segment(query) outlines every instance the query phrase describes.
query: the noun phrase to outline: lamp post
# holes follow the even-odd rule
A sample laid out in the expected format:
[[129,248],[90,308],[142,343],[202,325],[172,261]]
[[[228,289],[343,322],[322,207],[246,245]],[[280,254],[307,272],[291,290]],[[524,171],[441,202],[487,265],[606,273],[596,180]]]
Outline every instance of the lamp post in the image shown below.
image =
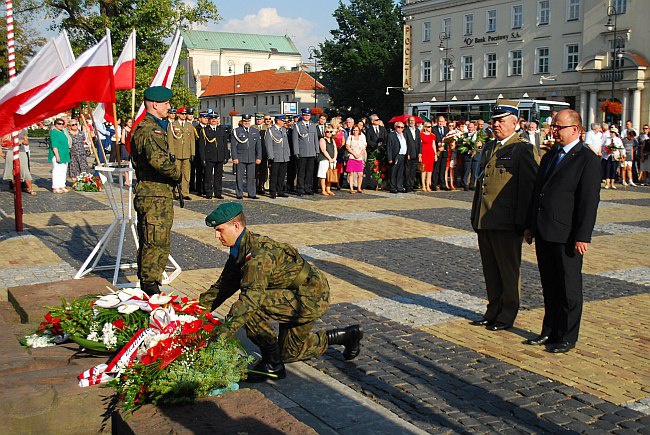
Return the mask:
[[309,46],[308,48],[309,54],[309,60],[314,62],[314,108],[317,107],[317,78],[318,74],[317,65],[317,58],[316,53],[317,49],[313,46]]
[[[623,56],[623,51],[619,43],[624,41],[623,38],[617,38],[617,18],[618,12],[614,6],[609,6],[607,10],[608,19],[605,25],[608,31],[613,31],[613,40],[611,64],[611,92],[610,101],[614,101],[614,94],[617,66],[617,59],[621,59]],[[612,21],[612,16],[614,17],[613,22]]]
[[237,82],[236,78],[235,63],[233,60],[229,60],[228,63],[229,69],[227,71],[233,75],[233,107],[232,111],[233,113],[232,117],[231,117],[233,121],[232,123],[234,126],[234,115],[236,111],[236,89],[241,85]]
[[444,95],[444,101],[447,101],[447,83],[451,77],[451,73],[455,69],[453,65],[454,57],[448,51],[453,50],[448,47],[450,35],[445,32],[441,32],[439,35],[440,44],[439,45],[439,49],[442,53],[443,50],[445,54],[443,66]]

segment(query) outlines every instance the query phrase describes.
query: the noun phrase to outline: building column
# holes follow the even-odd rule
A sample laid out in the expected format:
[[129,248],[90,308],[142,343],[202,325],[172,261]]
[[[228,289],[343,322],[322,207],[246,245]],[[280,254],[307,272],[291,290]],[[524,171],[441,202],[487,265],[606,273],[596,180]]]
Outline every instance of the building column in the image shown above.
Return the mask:
[[589,120],[588,124],[591,124],[593,122],[598,122],[596,119],[596,111],[598,103],[597,98],[597,91],[593,91],[589,92]]
[[622,91],[623,95],[622,101],[623,107],[623,111],[621,117],[621,126],[624,127],[625,125],[626,120],[629,119],[629,91],[625,90]]
[[[581,90],[580,94],[580,98],[579,113],[583,122],[587,121],[587,95],[588,95],[586,90]],[[588,122],[587,124],[586,122],[587,128],[591,122]]]
[[632,112],[632,116],[631,116],[633,127],[637,129],[637,134],[641,133],[642,126],[641,119],[641,90],[636,89],[633,91]]

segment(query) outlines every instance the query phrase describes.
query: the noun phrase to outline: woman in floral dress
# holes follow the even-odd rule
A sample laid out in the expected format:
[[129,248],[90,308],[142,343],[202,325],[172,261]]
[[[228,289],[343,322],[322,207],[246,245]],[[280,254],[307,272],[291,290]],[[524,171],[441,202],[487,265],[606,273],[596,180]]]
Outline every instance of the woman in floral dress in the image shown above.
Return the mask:
[[79,127],[79,121],[76,119],[72,119],[68,125],[68,132],[71,138],[70,157],[70,162],[68,165],[67,177],[74,180],[80,173],[89,171],[85,147],[84,145],[85,141],[85,136]]

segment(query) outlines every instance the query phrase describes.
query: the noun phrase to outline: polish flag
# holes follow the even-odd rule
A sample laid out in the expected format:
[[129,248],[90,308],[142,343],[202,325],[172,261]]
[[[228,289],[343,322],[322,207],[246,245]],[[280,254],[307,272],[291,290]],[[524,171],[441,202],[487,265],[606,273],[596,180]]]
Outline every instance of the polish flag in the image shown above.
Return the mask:
[[15,117],[20,122],[16,122],[16,126],[21,128],[70,109],[84,101],[103,102],[115,103],[115,88],[110,33],[107,28],[107,34],[99,43],[85,52],[68,68],[60,75],[26,102],[20,106]]
[[[171,89],[172,82],[175,74],[182,46],[183,40],[179,30],[177,30],[173,38],[169,48],[160,65],[153,79],[150,84],[150,87],[155,86],[164,86]],[[136,126],[144,119],[145,113],[145,109],[144,102],[142,102],[133,125],[131,132],[135,131]],[[127,138],[126,146],[130,153],[130,134]]]
[[59,36],[50,40],[34,57],[17,77],[0,89],[0,136],[22,129],[25,126],[17,127],[14,119],[17,108],[44,87],[74,62],[75,58],[68,39],[67,33],[63,31]]
[[[113,68],[115,80],[115,90],[126,90],[135,89],[136,48],[136,31],[134,28],[128,39],[122,52],[118,58]],[[115,125],[114,112],[114,105],[110,103],[99,103],[93,113],[93,117],[96,123],[102,123],[106,121]]]

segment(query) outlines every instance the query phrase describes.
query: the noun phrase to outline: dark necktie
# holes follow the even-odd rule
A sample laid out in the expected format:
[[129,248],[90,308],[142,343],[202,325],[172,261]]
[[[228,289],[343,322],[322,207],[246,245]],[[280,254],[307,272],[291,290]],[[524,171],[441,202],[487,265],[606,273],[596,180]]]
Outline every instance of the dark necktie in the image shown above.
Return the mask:
[[564,156],[565,152],[563,148],[561,148],[557,154],[556,154],[547,171],[546,176],[547,177],[552,173]]

